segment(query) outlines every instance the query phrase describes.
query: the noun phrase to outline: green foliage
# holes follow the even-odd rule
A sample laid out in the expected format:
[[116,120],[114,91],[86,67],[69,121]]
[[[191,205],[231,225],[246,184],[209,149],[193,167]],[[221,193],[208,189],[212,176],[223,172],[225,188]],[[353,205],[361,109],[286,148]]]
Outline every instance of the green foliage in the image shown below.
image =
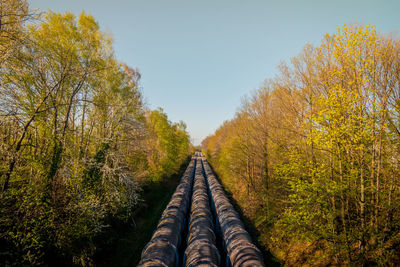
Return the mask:
[[117,61],[113,55],[112,42],[99,28],[98,24],[92,16],[83,13],[77,18],[71,13],[58,14],[49,11],[41,22],[27,27],[29,39],[13,52],[15,56],[7,58],[7,68],[0,69],[2,79],[0,104],[2,108],[0,127],[0,172],[2,187],[0,202],[0,244],[7,244],[0,249],[0,262],[21,265],[44,265],[62,261],[70,264],[87,265],[93,264],[93,255],[97,252],[101,237],[115,224],[129,224],[140,201],[140,182],[153,179],[158,180],[177,172],[189,153],[189,137],[183,123],[171,123],[161,110],[146,111],[139,88],[140,73]]
[[379,35],[373,26],[344,26],[333,36],[326,35],[318,47],[306,46],[300,55],[292,59],[291,65],[281,64],[279,76],[270,80],[251,97],[245,101],[235,118],[223,124],[215,133],[203,142],[203,149],[221,176],[222,180],[228,187],[262,234],[262,242],[288,265],[366,265],[370,264],[393,265],[400,263],[399,246],[399,186],[398,149],[400,140],[398,118],[399,105],[398,98],[400,80],[396,71],[399,65],[400,41]]
[[155,181],[159,180],[164,176],[169,176],[177,172],[189,153],[189,137],[186,131],[186,126],[183,122],[177,123],[171,123],[162,109],[150,111],[147,115],[147,127],[152,137],[150,145],[152,152],[149,158],[149,166],[152,180]]

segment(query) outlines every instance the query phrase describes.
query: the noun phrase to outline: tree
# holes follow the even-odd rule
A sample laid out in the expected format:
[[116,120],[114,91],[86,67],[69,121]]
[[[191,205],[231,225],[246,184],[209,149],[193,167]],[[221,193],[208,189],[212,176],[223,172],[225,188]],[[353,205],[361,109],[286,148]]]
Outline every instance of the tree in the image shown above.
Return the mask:
[[150,134],[148,141],[149,152],[148,157],[148,164],[150,171],[152,180],[160,180],[164,175],[169,176],[178,171],[181,164],[185,161],[189,151],[189,136],[186,130],[186,125],[182,122],[176,124],[169,121],[167,116],[162,109],[156,109],[158,110],[148,111],[147,116],[147,128]]
[[[204,150],[225,183],[264,236],[261,241],[267,245],[289,265],[310,264],[387,264],[399,261],[398,246],[398,227],[399,217],[395,215],[399,208],[395,203],[399,196],[396,188],[398,168],[397,153],[399,138],[398,124],[399,98],[398,54],[400,42],[396,39],[380,36],[372,26],[342,26],[335,35],[326,35],[318,48],[307,44],[301,54],[291,60],[291,64],[280,64],[280,75],[270,80],[251,97],[246,100],[233,120],[226,122],[204,142]],[[251,200],[246,195],[256,194],[257,198]],[[253,184],[246,191],[241,190],[244,186]]]
[[22,44],[25,39],[24,26],[25,22],[29,20],[33,19],[38,15],[33,11],[28,9],[28,6],[25,0],[1,0],[0,3],[0,68],[4,67],[7,60]]

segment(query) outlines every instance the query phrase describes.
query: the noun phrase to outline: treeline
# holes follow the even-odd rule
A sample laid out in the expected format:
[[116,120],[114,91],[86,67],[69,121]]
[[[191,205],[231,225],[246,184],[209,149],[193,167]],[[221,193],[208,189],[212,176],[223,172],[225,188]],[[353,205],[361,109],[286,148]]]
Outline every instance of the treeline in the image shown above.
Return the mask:
[[333,35],[326,35],[319,46],[306,45],[301,53],[288,64],[282,63],[276,77],[269,80],[250,97],[246,98],[234,119],[225,122],[214,134],[203,141],[203,148],[222,180],[260,232],[259,240],[287,265],[309,264],[314,265],[365,265],[369,264],[396,265],[400,263],[400,89],[400,41],[396,38],[378,34],[373,26],[344,26]]
[[[98,24],[93,17],[84,13],[77,17],[70,13],[58,14],[51,11],[43,15],[30,11],[25,0],[1,0],[0,7],[0,92],[0,173],[1,181],[0,214],[0,264],[35,265],[49,264],[53,260],[85,265],[90,264],[96,248],[98,237],[106,232],[115,223],[131,223],[133,210],[140,204],[140,183],[144,181],[157,181],[178,171],[190,151],[189,137],[184,122],[172,123],[161,109],[151,111],[145,106],[139,85],[140,73],[115,59],[110,37],[99,29]],[[26,25],[27,20],[35,23]]]

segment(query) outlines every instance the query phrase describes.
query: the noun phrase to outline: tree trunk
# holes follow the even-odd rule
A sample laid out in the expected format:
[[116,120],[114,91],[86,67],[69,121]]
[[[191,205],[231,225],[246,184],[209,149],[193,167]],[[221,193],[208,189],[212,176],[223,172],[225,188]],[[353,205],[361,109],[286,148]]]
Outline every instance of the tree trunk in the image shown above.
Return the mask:
[[22,144],[22,143],[31,124],[34,120],[35,118],[41,111],[40,109],[54,91],[59,88],[61,84],[65,77],[65,75],[63,75],[56,85],[53,86],[45,96],[35,110],[32,116],[31,117],[24,126],[23,131],[20,138],[17,143],[15,150],[13,151],[13,155],[11,161],[10,159],[9,167],[5,175],[5,180],[3,184],[2,191],[3,192],[4,192],[8,189],[9,185],[9,181],[12,173],[15,167],[16,162],[18,158],[18,154],[21,148]]

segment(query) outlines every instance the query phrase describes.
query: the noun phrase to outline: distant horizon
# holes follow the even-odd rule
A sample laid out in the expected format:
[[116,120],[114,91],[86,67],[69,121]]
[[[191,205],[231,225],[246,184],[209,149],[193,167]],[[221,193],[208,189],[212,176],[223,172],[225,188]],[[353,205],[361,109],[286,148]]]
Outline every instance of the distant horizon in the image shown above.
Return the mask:
[[107,1],[87,1],[29,0],[30,8],[38,8],[42,11],[50,10],[57,12],[71,11],[77,15],[83,11],[94,16],[103,31],[112,33],[117,58],[133,68],[138,68],[142,76],[140,85],[147,104],[152,109],[159,107],[165,111],[171,121],[177,122],[181,120],[185,122],[194,145],[199,145],[206,136],[210,135],[225,121],[233,118],[243,98],[262,85],[266,79],[273,78],[281,61],[287,61],[298,54],[307,43],[318,45],[325,33],[334,34],[337,28],[345,24],[375,25],[379,33],[386,34],[391,33],[398,35],[400,24],[397,13],[400,8],[400,1],[338,1],[334,2],[310,1],[252,1],[244,4],[239,1],[207,1],[197,2],[175,1],[150,1],[142,0],[128,1],[120,0],[111,2]]

